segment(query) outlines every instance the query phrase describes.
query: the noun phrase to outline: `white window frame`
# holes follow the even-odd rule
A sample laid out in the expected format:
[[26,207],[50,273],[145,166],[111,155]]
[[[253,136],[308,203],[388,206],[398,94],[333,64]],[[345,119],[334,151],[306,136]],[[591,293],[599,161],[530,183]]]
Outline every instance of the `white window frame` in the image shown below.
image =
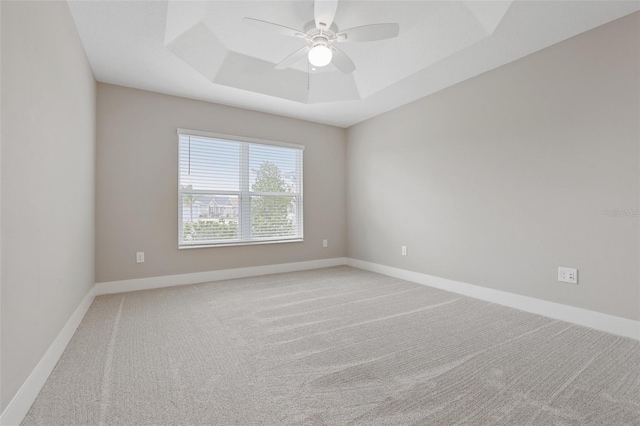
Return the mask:
[[[177,152],[178,164],[177,170],[178,204],[178,250],[187,249],[213,247],[223,247],[245,245],[251,245],[300,242],[304,242],[303,205],[304,170],[303,161],[304,145],[224,134],[178,128],[177,132],[178,136]],[[183,239],[183,208],[182,204],[184,192],[180,184],[180,136],[190,136],[208,138],[241,143],[241,172],[240,191],[208,190],[188,190],[189,194],[218,195],[229,195],[238,196],[239,233],[241,238],[221,241],[204,241],[200,243],[184,244]],[[292,148],[299,150],[297,154],[300,167],[300,178],[299,191],[295,193],[267,193],[251,191],[249,185],[249,144],[254,144]],[[292,237],[273,237],[251,238],[251,196],[295,196],[296,200],[295,204],[297,227],[300,231],[299,235]]]

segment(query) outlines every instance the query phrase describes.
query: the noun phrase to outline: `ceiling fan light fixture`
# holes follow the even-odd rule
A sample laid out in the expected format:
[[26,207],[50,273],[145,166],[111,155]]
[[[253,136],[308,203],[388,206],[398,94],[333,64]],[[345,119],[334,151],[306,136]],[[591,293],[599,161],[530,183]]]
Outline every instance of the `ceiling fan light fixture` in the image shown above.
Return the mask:
[[326,66],[331,62],[333,54],[330,49],[326,46],[322,44],[318,44],[311,49],[308,54],[308,58],[310,63],[315,66],[320,67]]
[[356,66],[346,53],[336,46],[335,43],[354,42],[367,42],[388,39],[399,35],[399,25],[395,23],[377,23],[355,27],[338,32],[340,28],[334,22],[337,9],[338,0],[313,0],[314,20],[307,23],[302,30],[298,30],[274,23],[253,18],[245,17],[242,21],[262,31],[266,30],[283,35],[303,38],[307,42],[305,46],[288,55],[274,67],[278,70],[284,70],[301,61],[307,56],[308,62],[314,67],[323,67],[331,63],[340,72],[348,74],[356,70]]

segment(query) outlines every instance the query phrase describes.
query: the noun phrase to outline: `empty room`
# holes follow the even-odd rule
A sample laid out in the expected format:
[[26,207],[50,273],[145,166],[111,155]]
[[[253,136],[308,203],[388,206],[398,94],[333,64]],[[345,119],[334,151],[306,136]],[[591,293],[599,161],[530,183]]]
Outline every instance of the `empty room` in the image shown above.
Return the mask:
[[640,1],[231,0],[227,1],[153,0],[1,0],[0,11],[0,425],[640,425]]

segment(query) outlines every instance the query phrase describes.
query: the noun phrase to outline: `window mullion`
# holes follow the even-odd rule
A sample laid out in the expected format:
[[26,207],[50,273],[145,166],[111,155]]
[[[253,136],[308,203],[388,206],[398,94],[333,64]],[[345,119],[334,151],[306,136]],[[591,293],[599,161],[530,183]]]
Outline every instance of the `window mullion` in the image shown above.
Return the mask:
[[297,193],[296,202],[296,224],[297,228],[296,232],[301,238],[303,231],[303,188],[302,163],[303,159],[301,150],[296,153],[296,173],[295,177],[296,183],[295,192]]
[[250,177],[249,162],[249,143],[242,143],[241,148],[240,174],[241,206],[241,215],[240,224],[241,240],[246,241],[250,240],[251,236],[251,202],[249,182]]

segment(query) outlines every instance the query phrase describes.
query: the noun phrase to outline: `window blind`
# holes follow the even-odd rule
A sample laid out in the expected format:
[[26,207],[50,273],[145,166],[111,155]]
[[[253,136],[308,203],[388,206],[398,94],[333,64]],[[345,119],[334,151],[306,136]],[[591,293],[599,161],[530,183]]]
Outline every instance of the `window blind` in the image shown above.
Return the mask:
[[302,240],[303,236],[303,146],[210,134],[179,129],[179,248],[204,246]]

